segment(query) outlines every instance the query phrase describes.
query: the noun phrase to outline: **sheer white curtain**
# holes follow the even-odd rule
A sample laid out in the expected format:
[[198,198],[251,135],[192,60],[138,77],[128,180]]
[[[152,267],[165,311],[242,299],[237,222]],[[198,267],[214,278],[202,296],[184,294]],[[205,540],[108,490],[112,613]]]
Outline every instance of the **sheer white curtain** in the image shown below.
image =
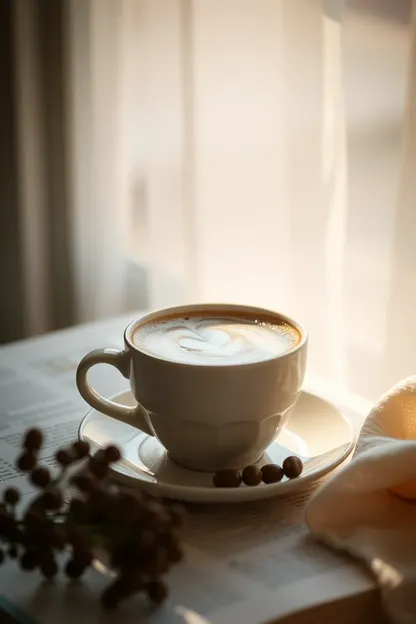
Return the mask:
[[334,388],[371,399],[401,376],[416,372],[416,329],[412,318],[416,300],[416,203],[415,50],[410,44],[414,36],[410,15],[411,1],[398,1],[390,12],[385,2],[300,0],[73,0],[69,5],[69,68],[73,83],[71,109],[74,251],[80,320],[105,316],[136,306],[159,307],[185,301],[225,301],[251,303],[281,310],[303,321],[310,331],[309,372]]

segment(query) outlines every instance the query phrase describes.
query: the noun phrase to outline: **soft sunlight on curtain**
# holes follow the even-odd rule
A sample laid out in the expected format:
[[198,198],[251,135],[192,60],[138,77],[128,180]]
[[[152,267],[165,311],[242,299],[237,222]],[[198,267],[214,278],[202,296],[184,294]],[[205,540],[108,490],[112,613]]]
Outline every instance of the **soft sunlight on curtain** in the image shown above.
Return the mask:
[[301,320],[310,331],[309,373],[336,388],[372,399],[401,376],[415,372],[416,333],[413,327],[416,255],[413,236],[416,231],[415,152],[415,80],[416,54],[410,43],[416,30],[411,25],[411,0],[400,0],[390,5],[383,0],[132,0],[72,0],[66,3],[68,26],[69,124],[72,249],[78,320],[88,320],[145,307],[160,307],[185,301],[227,301],[262,305],[283,311]]
[[[188,300],[246,302],[282,310],[302,320],[310,330],[310,373],[339,388],[372,398],[402,374],[413,373],[411,327],[401,324],[402,314],[396,301],[401,276],[397,229],[401,212],[413,212],[410,204],[404,207],[399,197],[405,104],[409,62],[410,21],[405,2],[398,18],[384,15],[375,1],[372,12],[356,10],[360,4],[313,0],[173,0],[169,1],[125,0],[117,5],[92,0],[96,29],[105,17],[105,4],[110,24],[117,12],[119,59],[113,51],[96,58],[97,79],[94,117],[102,120],[104,130],[98,127],[96,137],[109,130],[108,119],[121,123],[118,146],[97,147],[99,202],[94,208],[96,221],[107,233],[111,254],[103,244],[101,253],[107,258],[100,288],[93,295],[102,314],[106,310],[100,289],[113,301],[119,301],[119,281],[110,269],[117,258],[125,259],[127,241],[130,270],[143,270],[148,306],[159,307]],[[123,114],[108,106],[108,94],[118,93]],[[123,223],[125,239],[115,245],[115,234]],[[111,186],[115,176],[122,181],[123,193]],[[405,261],[411,265],[415,259],[412,246]],[[113,69],[115,62],[124,70],[123,75]]]

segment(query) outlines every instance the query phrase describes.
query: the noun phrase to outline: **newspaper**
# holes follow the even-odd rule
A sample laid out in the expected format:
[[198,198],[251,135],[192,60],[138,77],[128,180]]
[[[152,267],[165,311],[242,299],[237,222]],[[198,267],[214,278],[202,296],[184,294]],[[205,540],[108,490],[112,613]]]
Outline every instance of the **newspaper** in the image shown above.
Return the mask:
[[[294,495],[247,504],[189,506],[190,521],[185,538],[185,561],[169,574],[170,597],[162,607],[152,610],[145,599],[138,597],[122,605],[116,615],[104,614],[97,602],[98,592],[109,580],[92,568],[79,583],[67,582],[63,575],[53,582],[42,581],[38,573],[23,574],[13,561],[0,566],[0,622],[13,621],[42,624],[70,624],[78,620],[94,624],[100,622],[131,624],[141,621],[156,623],[186,622],[190,624],[246,622],[253,624],[280,619],[313,606],[363,594],[374,587],[372,579],[353,561],[328,549],[310,537],[302,521],[305,503],[312,489]],[[89,408],[78,395],[75,384],[75,371],[80,358],[94,348],[122,346],[123,329],[129,319],[120,319],[82,326],[0,348],[0,491],[12,484],[18,486],[26,497],[30,497],[32,489],[25,476],[15,469],[14,461],[19,448],[22,432],[29,426],[40,425],[47,436],[41,457],[43,462],[53,468],[55,447],[76,439],[79,423]],[[93,384],[108,396],[127,388],[127,383],[116,370],[105,366],[97,366],[91,372]],[[14,620],[6,620],[6,613],[13,615]]]

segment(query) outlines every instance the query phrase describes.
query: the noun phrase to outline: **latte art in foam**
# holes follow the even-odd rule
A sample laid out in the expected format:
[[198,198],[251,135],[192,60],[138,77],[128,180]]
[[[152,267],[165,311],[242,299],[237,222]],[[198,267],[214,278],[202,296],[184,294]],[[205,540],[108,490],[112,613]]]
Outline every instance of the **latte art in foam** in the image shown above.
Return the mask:
[[133,339],[136,346],[157,357],[183,363],[207,365],[235,364],[262,361],[285,353],[293,349],[300,341],[299,332],[293,327],[283,322],[270,322],[231,316],[217,317],[206,315],[160,319],[146,323],[136,329]]

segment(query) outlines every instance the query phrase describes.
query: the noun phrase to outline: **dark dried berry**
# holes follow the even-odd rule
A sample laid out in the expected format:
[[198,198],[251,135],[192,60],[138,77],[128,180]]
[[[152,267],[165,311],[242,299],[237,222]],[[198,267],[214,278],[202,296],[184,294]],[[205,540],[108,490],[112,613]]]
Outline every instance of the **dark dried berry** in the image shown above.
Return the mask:
[[0,513],[0,537],[4,537],[9,540],[13,538],[17,529],[16,523],[13,517],[7,513]]
[[168,520],[168,515],[166,509],[163,504],[155,500],[149,500],[143,509],[143,516],[142,520],[144,524],[149,525],[152,527],[162,527]]
[[18,525],[18,523],[15,518],[11,518],[12,521],[10,525],[8,537],[10,543],[16,544],[20,544],[22,540],[23,535],[23,531],[22,530]]
[[81,545],[81,544],[73,548],[73,559],[76,564],[85,568],[91,564],[93,557],[92,551],[90,549],[87,545]]
[[72,579],[76,579],[80,577],[84,572],[86,568],[82,563],[75,560],[76,559],[72,559],[67,562],[67,563],[65,567],[65,572],[68,577]]
[[25,516],[24,520],[25,528],[30,532],[39,532],[44,528],[46,520],[40,509],[37,507],[28,510]]
[[36,428],[28,430],[25,437],[23,445],[25,449],[32,451],[37,451],[41,448],[43,440],[43,436],[41,431]]
[[137,511],[138,511],[139,507],[139,499],[135,495],[121,492],[119,498],[119,505],[120,509],[124,514],[128,515],[132,514]]
[[165,548],[158,546],[149,554],[149,559],[147,563],[146,570],[151,576],[156,576],[161,575],[166,573],[169,567],[169,560],[168,555]]
[[34,570],[37,566],[39,562],[38,556],[36,552],[32,550],[26,550],[22,555],[20,559],[20,565],[21,569],[26,571],[30,571]]
[[111,514],[113,510],[113,504],[109,496],[105,490],[96,488],[90,492],[88,502],[88,511],[90,512],[92,519],[95,523],[99,523],[106,520]]
[[174,527],[182,527],[186,519],[186,512],[185,508],[178,504],[175,504],[170,507],[169,514],[170,512],[170,518],[171,522]]
[[283,470],[279,465],[275,464],[267,464],[261,468],[262,477],[263,481],[267,484],[276,483],[281,481],[283,477]]
[[242,481],[242,476],[240,471],[232,469],[227,469],[218,472],[214,475],[213,480],[214,486],[220,488],[226,488],[239,487]]
[[126,543],[122,542],[115,547],[111,557],[111,565],[115,568],[124,568],[128,567],[130,568],[136,564],[140,555],[140,547],[135,543],[131,544],[130,542]]
[[73,453],[78,459],[82,459],[86,457],[89,453],[90,449],[90,446],[88,442],[80,440],[78,440],[72,445],[72,449]]
[[51,556],[43,557],[40,563],[40,570],[44,577],[48,579],[53,578],[58,572],[58,566],[55,559],[54,559],[53,555],[49,555]]
[[58,549],[56,550],[61,550],[65,547],[66,543],[65,533],[63,529],[62,530],[60,526],[55,526],[52,537],[52,540],[51,540],[53,548]]
[[255,486],[262,482],[262,473],[259,467],[255,465],[250,465],[243,469],[242,475],[242,479],[245,484],[249,486]]
[[87,505],[84,501],[77,498],[73,498],[70,503],[69,508],[69,514],[73,520],[82,523],[86,519],[87,515]]
[[128,580],[126,584],[126,591],[128,592],[127,596],[135,591],[140,591],[144,589],[147,581],[146,575],[141,571],[133,570],[129,571],[129,575]]
[[183,552],[180,547],[177,543],[172,542],[172,543],[167,546],[166,549],[167,554],[170,562],[175,563],[177,563],[183,559]]
[[116,608],[121,599],[115,592],[111,591],[111,588],[107,588],[103,593],[101,597],[101,602],[103,607],[108,610],[112,610]]
[[108,586],[101,596],[101,600],[103,607],[110,610],[116,608],[119,602],[127,597],[131,592],[131,586],[129,582],[122,578],[117,578],[112,584]]
[[90,471],[97,479],[102,480],[107,476],[109,472],[109,468],[107,463],[104,459],[95,457],[89,461],[88,467]]
[[172,544],[179,545],[179,539],[178,535],[176,531],[170,527],[166,527],[166,530],[158,533],[158,542],[164,546],[167,547]]
[[156,540],[156,535],[151,529],[143,528],[139,532],[137,536],[137,543],[141,551],[142,550],[147,550],[155,544]]
[[40,466],[37,466],[32,472],[30,476],[30,480],[32,484],[41,488],[45,488],[49,484],[50,480],[50,474],[48,468]]
[[121,457],[121,455],[120,451],[116,446],[112,445],[107,447],[104,451],[105,460],[109,463],[113,463],[119,461]]
[[[26,447],[18,462],[19,467],[30,473],[30,481],[43,489],[29,506],[21,519],[16,519],[11,505],[19,501],[19,491],[10,487],[4,494],[5,503],[0,502],[0,538],[8,544],[10,557],[19,557],[20,566],[27,571],[37,568],[45,578],[53,578],[58,572],[57,552],[61,549],[73,551],[63,568],[71,579],[79,578],[92,562],[95,544],[102,544],[108,553],[109,563],[119,576],[102,595],[103,606],[110,608],[137,591],[144,591],[154,603],[162,602],[168,589],[160,579],[171,567],[182,559],[183,555],[175,528],[182,526],[186,513],[179,505],[169,504],[146,493],[129,493],[105,479],[109,472],[109,466],[120,459],[120,452],[113,444],[101,450],[92,458],[87,458],[90,451],[88,443],[79,441],[66,448],[61,448],[56,454],[57,461],[64,468],[79,460],[87,459],[69,482],[79,490],[67,506],[63,500],[67,474],[64,470],[53,480],[48,468],[36,466],[38,449],[42,441],[42,436],[33,432],[25,438]],[[242,476],[238,471],[230,471],[234,477],[234,485],[240,485]],[[0,548],[0,563],[6,554],[4,548]]]
[[69,537],[68,542],[72,545],[73,549],[80,549],[86,547],[88,544],[88,537],[86,531],[81,529],[83,528],[79,526],[74,526],[69,532]]
[[62,504],[62,495],[60,491],[57,487],[51,487],[44,491],[38,502],[42,505],[45,510],[56,510],[60,508]]
[[291,479],[298,477],[302,472],[303,468],[303,464],[300,458],[295,456],[289,456],[284,460],[283,465],[283,471],[286,476]]
[[31,451],[27,450],[22,453],[18,458],[16,464],[19,470],[23,472],[27,472],[33,469],[37,463],[37,459],[35,455]]
[[18,550],[17,546],[13,545],[9,547],[8,551],[7,555],[8,553],[9,558],[14,559],[16,559],[18,556]]
[[94,483],[91,477],[85,474],[79,474],[81,475],[76,475],[71,479],[71,483],[80,491],[84,493],[89,492],[94,488]]
[[41,565],[49,563],[53,560],[54,560],[54,555],[53,550],[46,548],[42,548],[40,552],[39,553],[39,565]]
[[72,454],[68,451],[64,449],[60,449],[56,452],[55,457],[57,461],[62,467],[66,467],[71,464],[74,460],[74,458]]
[[163,582],[158,580],[150,581],[146,586],[146,591],[150,600],[156,604],[161,603],[166,597],[168,593],[167,587]]
[[3,497],[5,502],[11,505],[15,505],[19,502],[20,498],[20,492],[16,488],[10,487],[5,490]]

